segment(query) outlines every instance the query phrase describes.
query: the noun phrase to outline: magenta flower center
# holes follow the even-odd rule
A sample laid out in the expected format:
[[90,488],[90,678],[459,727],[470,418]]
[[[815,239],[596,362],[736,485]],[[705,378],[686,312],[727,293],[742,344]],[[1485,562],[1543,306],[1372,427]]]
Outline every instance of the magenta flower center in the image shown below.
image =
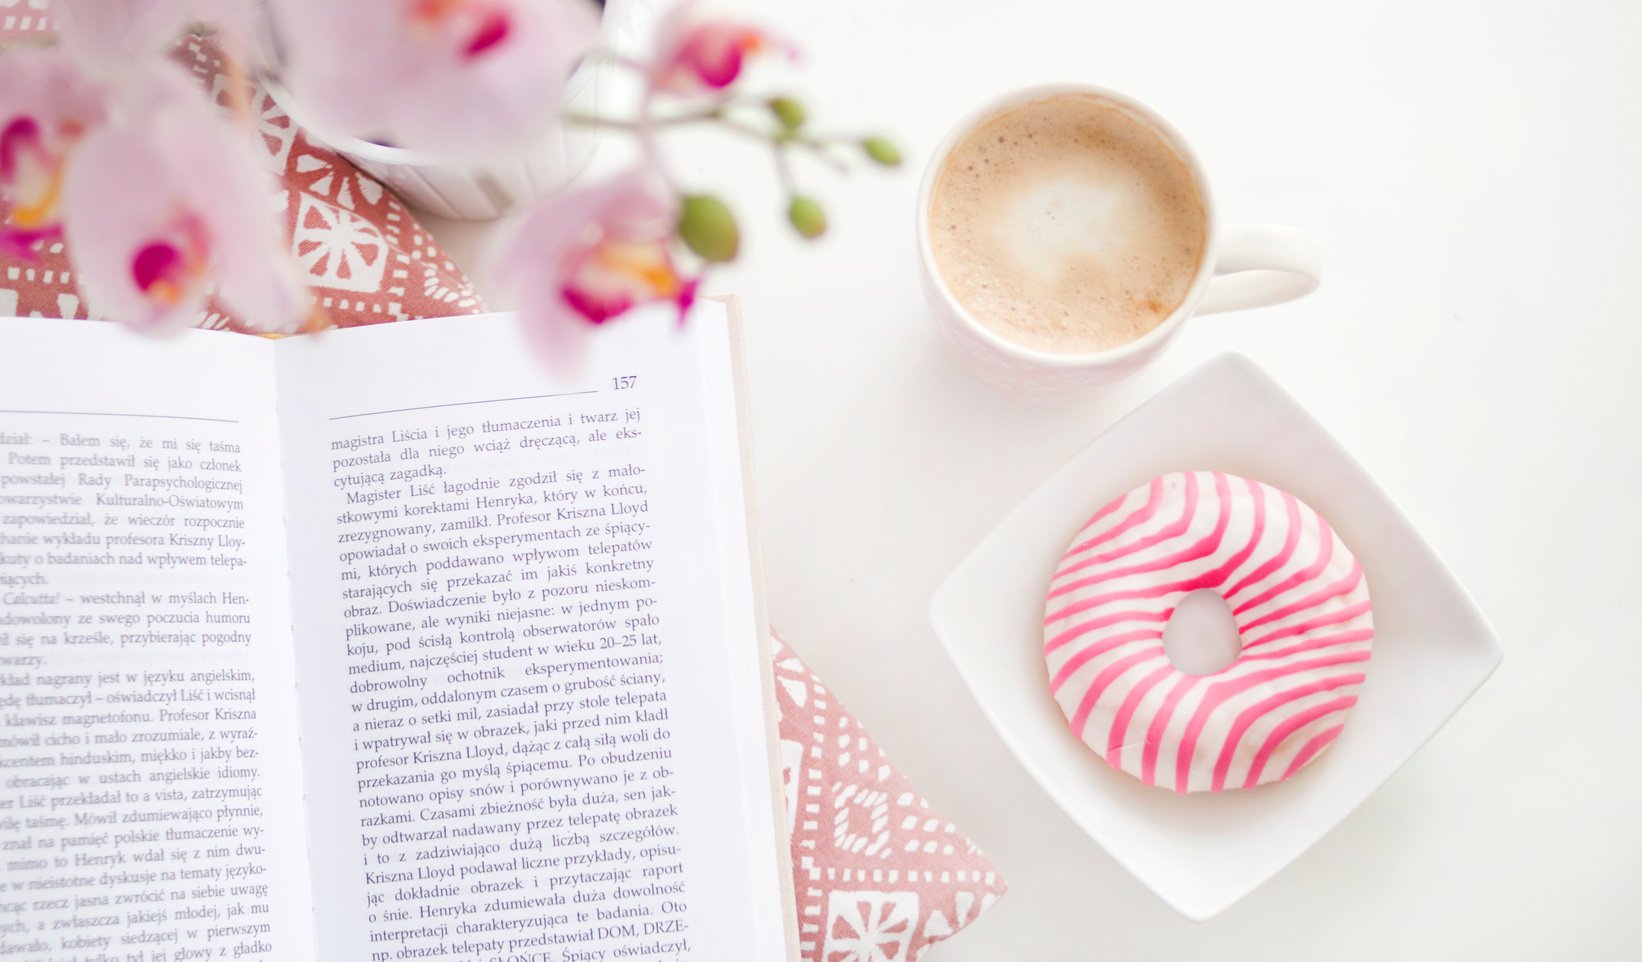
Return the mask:
[[156,237],[139,246],[131,261],[131,277],[138,289],[151,300],[167,306],[180,302],[202,281],[206,272],[210,240],[204,225],[192,216],[182,216],[169,236]]
[[142,247],[133,259],[132,268],[133,278],[139,288],[146,293],[151,293],[163,286],[179,287],[186,273],[185,259],[181,251],[172,243],[157,240]]
[[42,133],[39,123],[32,117],[24,115],[15,118],[0,131],[0,182],[9,184],[17,175],[24,151],[39,153],[42,149]]
[[763,36],[755,30],[731,24],[710,24],[697,29],[687,41],[680,58],[693,69],[702,83],[713,89],[723,89],[733,83],[741,73],[746,56],[761,52],[765,45]]
[[464,52],[469,59],[477,57],[501,43],[506,39],[511,30],[511,22],[506,13],[500,10],[493,10],[485,14],[481,20],[476,31],[470,38]]
[[0,194],[10,206],[9,219],[16,227],[26,230],[36,230],[49,227],[54,218],[61,191],[63,163],[47,147],[44,129],[34,117],[24,115],[15,118],[0,131]]
[[630,309],[637,304],[657,300],[676,300],[682,304],[693,295],[693,285],[686,283],[677,271],[666,245],[657,241],[625,241],[606,237],[573,252],[564,264],[561,296],[568,305],[590,323],[599,324]]

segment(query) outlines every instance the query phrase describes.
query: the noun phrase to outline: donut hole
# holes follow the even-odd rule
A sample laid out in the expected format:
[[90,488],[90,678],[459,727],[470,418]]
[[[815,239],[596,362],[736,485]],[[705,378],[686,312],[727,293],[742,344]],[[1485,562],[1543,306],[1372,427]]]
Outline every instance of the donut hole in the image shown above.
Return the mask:
[[1241,641],[1233,614],[1224,599],[1213,590],[1199,589],[1187,594],[1172,613],[1163,630],[1163,647],[1168,660],[1181,672],[1191,675],[1209,675],[1223,670],[1235,662],[1241,651]]

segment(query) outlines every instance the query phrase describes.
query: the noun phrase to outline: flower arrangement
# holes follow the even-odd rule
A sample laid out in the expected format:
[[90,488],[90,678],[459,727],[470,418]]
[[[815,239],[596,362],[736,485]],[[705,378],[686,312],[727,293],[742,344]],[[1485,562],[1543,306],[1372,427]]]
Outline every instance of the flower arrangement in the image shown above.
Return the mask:
[[[496,258],[495,278],[518,294],[522,322],[546,359],[571,363],[588,331],[642,303],[672,302],[684,317],[708,269],[739,255],[738,221],[725,199],[684,191],[668,171],[660,133],[682,125],[711,125],[766,145],[788,198],[787,219],[799,235],[813,239],[827,228],[823,206],[795,184],[789,157],[805,151],[841,168],[854,160],[890,167],[900,162],[895,146],[883,137],[825,137],[811,132],[802,103],[791,96],[758,96],[745,91],[744,67],[758,57],[793,57],[794,46],[755,24],[707,15],[691,0],[665,13],[647,57],[625,59],[598,47],[598,7],[590,0],[168,0],[53,0],[61,37],[57,47],[0,52],[0,250],[24,257],[59,237],[68,249],[81,293],[94,313],[154,334],[189,325],[212,290],[248,327],[284,334],[326,327],[266,206],[270,187],[256,161],[244,98],[230,88],[226,114],[165,56],[177,37],[209,29],[243,78],[249,70],[273,76],[323,128],[452,159],[522,150],[550,124],[589,125],[634,137],[641,149],[633,168],[609,179],[567,189],[526,212]],[[641,92],[631,117],[576,115],[562,106],[565,80],[588,57],[632,73]]]

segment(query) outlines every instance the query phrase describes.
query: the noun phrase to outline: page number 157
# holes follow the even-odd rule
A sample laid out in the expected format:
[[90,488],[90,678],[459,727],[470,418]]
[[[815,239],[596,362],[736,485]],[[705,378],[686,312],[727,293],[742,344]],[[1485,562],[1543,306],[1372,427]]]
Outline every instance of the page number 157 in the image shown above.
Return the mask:
[[612,378],[612,386],[614,390],[626,390],[636,387],[637,375],[628,375],[626,376],[617,376]]

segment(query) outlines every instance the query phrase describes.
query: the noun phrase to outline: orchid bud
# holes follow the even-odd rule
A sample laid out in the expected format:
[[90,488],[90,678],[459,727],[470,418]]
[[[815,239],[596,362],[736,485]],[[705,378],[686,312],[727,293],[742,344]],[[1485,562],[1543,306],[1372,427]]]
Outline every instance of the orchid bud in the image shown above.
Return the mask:
[[862,141],[861,146],[868,157],[877,164],[888,167],[898,166],[901,162],[902,156],[898,148],[889,139],[879,136],[874,136]]
[[767,106],[785,130],[789,132],[795,131],[804,125],[806,118],[806,112],[802,103],[792,97],[780,96],[768,101]]
[[824,210],[815,199],[803,196],[796,196],[791,201],[788,211],[788,218],[795,230],[806,239],[815,239],[824,233],[827,225]]
[[711,195],[690,195],[683,198],[677,234],[690,250],[709,262],[728,262],[736,257],[739,246],[739,230],[733,213],[723,201]]

